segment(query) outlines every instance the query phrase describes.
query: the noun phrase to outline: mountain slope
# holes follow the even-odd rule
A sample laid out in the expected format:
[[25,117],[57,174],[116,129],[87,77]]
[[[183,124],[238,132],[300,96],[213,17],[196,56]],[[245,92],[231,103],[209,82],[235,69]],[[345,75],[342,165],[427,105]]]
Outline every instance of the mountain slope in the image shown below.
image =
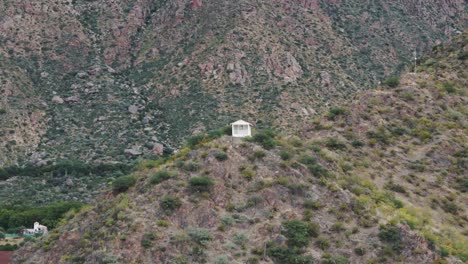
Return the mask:
[[[31,82],[32,92],[27,95],[41,102],[42,126],[35,125],[34,121],[24,120],[13,133],[0,139],[7,143],[14,136],[19,143],[1,154],[0,164],[10,165],[26,159],[35,165],[60,160],[81,160],[98,162],[125,161],[142,155],[148,157],[161,154],[161,144],[169,149],[176,148],[189,135],[224,125],[238,117],[247,118],[257,123],[299,129],[304,118],[312,117],[326,105],[351,96],[356,92],[373,86],[385,77],[401,70],[415,48],[421,52],[441,41],[446,40],[466,26],[466,2],[459,0],[421,2],[417,1],[360,1],[356,2],[307,0],[249,1],[153,0],[91,1],[81,0],[52,2],[46,1],[27,2],[6,0],[0,3],[0,53],[6,63],[23,70],[22,82]],[[21,100],[20,106],[30,105],[28,100]],[[21,130],[29,130],[31,135],[22,135]],[[2,72],[2,78],[10,78]]]
[[209,141],[216,133],[209,137],[198,136],[189,141],[191,147],[182,150],[168,160],[142,163],[139,170],[129,178],[120,178],[114,185],[114,191],[106,192],[94,205],[74,215],[70,214],[63,225],[35,243],[29,243],[15,254],[14,263],[122,263],[312,263],[319,260],[323,263],[459,263],[468,261],[466,229],[467,223],[466,205],[468,201],[466,181],[466,125],[467,85],[466,80],[467,36],[465,32],[449,45],[436,47],[431,57],[424,58],[417,74],[407,72],[399,78],[387,80],[384,86],[358,94],[352,103],[332,108],[323,117],[307,123],[297,136],[278,135],[268,131],[258,131],[252,140],[234,143],[228,136]]

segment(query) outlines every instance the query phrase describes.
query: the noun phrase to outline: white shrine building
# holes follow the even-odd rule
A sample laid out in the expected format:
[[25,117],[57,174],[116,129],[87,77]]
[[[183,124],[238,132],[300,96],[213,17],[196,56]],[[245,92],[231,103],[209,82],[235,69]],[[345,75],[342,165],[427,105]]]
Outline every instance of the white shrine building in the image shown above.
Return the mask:
[[231,124],[232,128],[232,136],[235,137],[250,137],[251,135],[251,124],[247,122],[242,120],[239,120]]
[[32,229],[24,229],[23,232],[24,235],[44,234],[46,234],[48,231],[47,227],[43,225],[41,225],[37,222],[34,223],[34,228]]

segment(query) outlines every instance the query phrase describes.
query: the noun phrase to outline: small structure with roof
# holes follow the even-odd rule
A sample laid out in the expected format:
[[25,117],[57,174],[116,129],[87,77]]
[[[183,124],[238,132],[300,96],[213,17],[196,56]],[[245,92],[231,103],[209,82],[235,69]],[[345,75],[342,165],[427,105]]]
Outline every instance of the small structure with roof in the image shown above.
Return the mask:
[[46,234],[48,231],[47,227],[43,225],[40,225],[39,222],[35,222],[34,224],[34,228],[32,229],[24,229],[23,231],[23,235],[29,235],[42,234]]
[[247,122],[242,120],[239,120],[231,124],[232,128],[232,136],[235,137],[250,137],[251,135],[251,124]]

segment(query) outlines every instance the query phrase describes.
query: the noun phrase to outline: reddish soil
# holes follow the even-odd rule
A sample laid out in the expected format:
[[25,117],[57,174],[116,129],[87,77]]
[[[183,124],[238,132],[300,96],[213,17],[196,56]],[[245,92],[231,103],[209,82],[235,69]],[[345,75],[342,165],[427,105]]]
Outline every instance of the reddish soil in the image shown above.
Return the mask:
[[11,251],[0,251],[0,264],[8,264],[10,263],[10,259],[13,254],[13,252]]

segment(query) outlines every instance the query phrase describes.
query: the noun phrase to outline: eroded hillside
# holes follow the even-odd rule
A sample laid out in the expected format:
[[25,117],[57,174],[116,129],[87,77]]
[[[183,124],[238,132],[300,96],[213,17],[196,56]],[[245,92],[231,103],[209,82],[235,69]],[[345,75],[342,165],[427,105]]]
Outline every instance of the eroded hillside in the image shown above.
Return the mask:
[[383,86],[359,94],[352,103],[333,107],[322,117],[307,123],[296,137],[259,130],[251,140],[234,142],[220,131],[191,138],[188,146],[167,160],[148,161],[141,164],[138,171],[114,182],[112,191],[108,191],[96,203],[76,214],[69,214],[61,226],[45,237],[28,244],[15,254],[14,263],[260,263],[460,263],[468,261],[466,230],[467,226],[466,139],[467,86],[466,81],[467,40],[465,33],[449,45],[436,47],[431,57],[424,58],[416,74],[410,73],[386,81]]

